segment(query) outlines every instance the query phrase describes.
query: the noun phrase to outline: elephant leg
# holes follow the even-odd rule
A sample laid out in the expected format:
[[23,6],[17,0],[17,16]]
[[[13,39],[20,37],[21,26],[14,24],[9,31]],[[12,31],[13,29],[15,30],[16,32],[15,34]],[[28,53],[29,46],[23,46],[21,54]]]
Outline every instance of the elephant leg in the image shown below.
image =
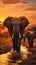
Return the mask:
[[18,40],[17,48],[17,52],[20,53],[20,44]]
[[29,47],[31,47],[32,49],[33,45],[33,41],[31,40],[29,43]]
[[14,34],[13,41],[13,48],[15,52],[16,49],[16,34]]
[[20,46],[19,39],[17,37],[16,44],[16,49],[19,54],[20,51]]
[[13,49],[15,52],[16,49],[15,38],[13,38]]
[[35,41],[31,40],[31,47],[33,47],[33,42]]
[[26,38],[23,38],[25,44],[25,42]]

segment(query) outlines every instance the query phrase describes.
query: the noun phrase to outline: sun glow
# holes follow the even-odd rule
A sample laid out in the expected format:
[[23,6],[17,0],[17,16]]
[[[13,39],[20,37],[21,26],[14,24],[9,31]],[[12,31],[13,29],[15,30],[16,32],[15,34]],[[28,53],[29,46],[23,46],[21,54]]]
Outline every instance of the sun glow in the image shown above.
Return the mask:
[[[22,2],[15,4],[13,2],[12,4],[4,4],[2,3],[0,4],[0,21],[2,21],[1,23],[3,23],[4,20],[5,20],[6,17],[8,17],[8,16],[12,16],[12,17],[20,17],[20,16],[24,16],[27,17],[29,21],[32,23],[36,23],[36,8],[30,8],[30,4],[29,3],[21,3]],[[33,19],[35,19],[33,20]],[[34,20],[35,20],[35,21]]]

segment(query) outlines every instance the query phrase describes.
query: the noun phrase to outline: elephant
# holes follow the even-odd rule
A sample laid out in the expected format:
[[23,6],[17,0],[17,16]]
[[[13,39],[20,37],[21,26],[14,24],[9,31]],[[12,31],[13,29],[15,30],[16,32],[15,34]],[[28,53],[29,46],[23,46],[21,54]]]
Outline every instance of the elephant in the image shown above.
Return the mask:
[[30,37],[29,47],[32,47],[33,48],[34,39],[36,38],[35,33],[33,32]]
[[11,37],[13,41],[13,47],[14,51],[16,50],[19,54],[20,52],[21,39],[23,38],[23,36],[25,28],[29,23],[29,22],[26,17],[12,18],[14,17],[8,17],[4,20],[3,24],[6,28],[7,27]]
[[34,39],[36,38],[36,32],[30,33],[29,31],[27,32],[26,30],[25,37],[26,38],[27,38],[29,45],[29,47],[33,48]]

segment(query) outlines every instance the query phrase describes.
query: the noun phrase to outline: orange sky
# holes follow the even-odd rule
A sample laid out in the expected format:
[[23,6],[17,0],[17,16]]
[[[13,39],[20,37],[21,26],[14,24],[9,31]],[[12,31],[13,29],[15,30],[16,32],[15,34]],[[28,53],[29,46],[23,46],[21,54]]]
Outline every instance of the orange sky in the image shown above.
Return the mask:
[[[2,21],[3,22],[7,16],[8,17],[8,16],[12,16],[12,17],[20,17],[20,16],[24,16],[28,18],[28,20],[30,21],[30,23],[35,23],[36,24],[36,5],[33,4],[32,2],[34,2],[34,0],[32,2],[30,2],[31,0],[27,0],[27,2],[25,2],[25,0],[24,0],[24,3],[23,0],[20,0],[20,3],[19,0],[10,0],[10,4],[9,3],[8,0],[7,0],[7,3],[3,3],[5,0],[2,0],[0,1],[0,21]],[[18,1],[19,3],[16,2]],[[16,1],[15,3],[14,1]],[[12,5],[11,2],[12,2]],[[36,1],[36,0],[35,0]],[[13,2],[12,2],[13,1]],[[22,2],[21,1],[22,1]],[[32,3],[32,4],[31,3]],[[36,4],[36,3],[35,4]]]

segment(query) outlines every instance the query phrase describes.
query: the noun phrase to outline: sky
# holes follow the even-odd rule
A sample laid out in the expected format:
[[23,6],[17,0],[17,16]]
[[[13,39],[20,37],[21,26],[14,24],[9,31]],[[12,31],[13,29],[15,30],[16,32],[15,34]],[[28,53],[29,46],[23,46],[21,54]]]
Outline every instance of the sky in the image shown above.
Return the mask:
[[9,16],[15,17],[26,16],[24,17],[28,18],[29,22],[35,24],[36,24],[36,0],[0,0],[0,21],[2,21],[2,22]]

